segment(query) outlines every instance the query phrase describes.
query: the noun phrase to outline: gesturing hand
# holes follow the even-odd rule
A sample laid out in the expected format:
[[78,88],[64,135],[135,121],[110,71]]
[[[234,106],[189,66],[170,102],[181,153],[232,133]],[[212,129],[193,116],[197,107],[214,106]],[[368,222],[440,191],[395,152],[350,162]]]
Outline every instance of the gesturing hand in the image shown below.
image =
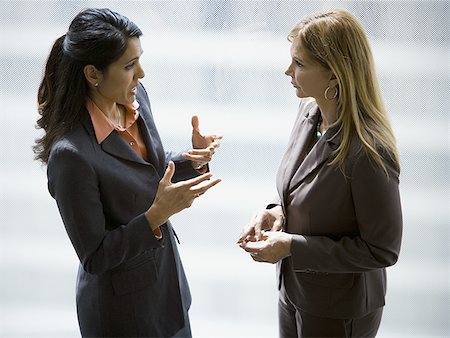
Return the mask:
[[281,230],[285,220],[284,214],[281,206],[276,206],[272,208],[264,210],[256,214],[251,220],[244,228],[237,243],[241,243],[251,241],[261,241],[263,234],[263,230],[277,231]]
[[172,183],[171,181],[175,171],[175,164],[171,161],[170,161],[167,169],[159,184],[155,199],[152,205],[146,212],[146,216],[153,230],[154,229],[166,222],[168,218],[186,208],[190,207],[195,199],[203,194],[212,187],[220,182],[221,179],[208,180],[212,177],[212,173],[207,173],[189,180]]
[[214,134],[209,135],[205,135],[201,134],[199,127],[199,119],[195,114],[192,118],[191,122],[193,130],[192,131],[192,144],[193,148],[187,152],[182,154],[184,158],[191,160],[194,168],[198,169],[202,167],[206,164],[210,162],[216,150],[220,145],[220,141],[223,137],[222,135]]
[[260,262],[275,263],[282,259],[291,255],[291,249],[292,235],[281,231],[266,231],[268,232],[263,232],[261,240],[257,241],[243,242],[240,244],[241,248],[250,253],[253,259],[254,260]]

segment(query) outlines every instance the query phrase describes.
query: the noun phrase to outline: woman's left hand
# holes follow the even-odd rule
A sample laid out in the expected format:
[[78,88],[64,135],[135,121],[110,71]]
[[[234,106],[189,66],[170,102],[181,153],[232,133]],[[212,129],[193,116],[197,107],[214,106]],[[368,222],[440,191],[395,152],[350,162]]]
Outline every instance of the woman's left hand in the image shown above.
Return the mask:
[[259,262],[276,263],[280,260],[291,255],[291,249],[292,235],[281,231],[267,231],[263,233],[262,240],[258,241],[246,241],[239,244],[241,248],[250,253],[250,254],[254,260]]
[[182,154],[183,157],[192,161],[192,164],[195,169],[199,169],[201,168],[211,161],[214,154],[216,150],[220,145],[220,141],[223,137],[222,135],[214,134],[208,135],[204,135],[200,132],[199,125],[199,121],[198,117],[194,115],[191,121],[193,129],[192,134],[192,142],[193,148],[187,152]]

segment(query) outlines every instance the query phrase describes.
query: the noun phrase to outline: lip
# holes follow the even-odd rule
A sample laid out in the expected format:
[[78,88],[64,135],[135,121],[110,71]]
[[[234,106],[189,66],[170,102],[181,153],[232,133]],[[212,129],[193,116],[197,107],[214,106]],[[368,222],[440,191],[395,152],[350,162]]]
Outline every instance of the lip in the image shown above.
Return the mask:
[[133,87],[130,91],[132,94],[136,95],[137,91],[137,87]]

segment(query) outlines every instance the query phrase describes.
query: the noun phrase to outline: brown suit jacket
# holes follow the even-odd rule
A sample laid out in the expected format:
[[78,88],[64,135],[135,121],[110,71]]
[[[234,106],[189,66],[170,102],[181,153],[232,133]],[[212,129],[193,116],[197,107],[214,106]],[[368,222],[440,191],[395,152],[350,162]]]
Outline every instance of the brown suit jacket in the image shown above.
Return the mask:
[[286,216],[285,231],[294,235],[291,249],[292,255],[279,263],[281,286],[291,300],[298,308],[317,316],[333,318],[355,318],[369,313],[385,304],[386,282],[385,267],[392,265],[397,261],[402,237],[402,216],[398,185],[398,172],[392,162],[386,157],[389,179],[382,169],[372,162],[355,136],[343,169],[328,165],[334,151],[340,143],[342,138],[337,129],[330,129],[314,144],[317,124],[320,112],[314,100],[304,98],[300,104],[298,116],[288,146],[277,175],[277,186],[282,206]]

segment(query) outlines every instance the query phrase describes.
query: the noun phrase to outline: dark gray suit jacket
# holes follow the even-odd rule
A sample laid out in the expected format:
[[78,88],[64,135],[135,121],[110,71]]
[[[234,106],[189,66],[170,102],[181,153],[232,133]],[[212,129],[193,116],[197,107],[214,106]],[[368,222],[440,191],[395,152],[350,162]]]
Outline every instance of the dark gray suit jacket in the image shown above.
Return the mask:
[[79,125],[52,146],[47,170],[49,191],[56,201],[65,227],[81,263],[78,274],[76,295],[79,324],[83,337],[169,337],[185,325],[184,320],[191,301],[189,290],[174,238],[174,232],[169,221],[162,226],[163,240],[157,241],[144,215],[154,200],[159,182],[170,159],[176,163],[175,181],[190,178],[198,175],[189,162],[178,156],[165,153],[152,116],[149,100],[144,88],[140,84],[137,94],[140,115],[137,122],[149,155],[149,162],[144,161],[114,130],[102,143],[98,145],[89,115],[86,110]]
[[315,137],[317,124],[320,112],[314,100],[304,99],[300,104],[298,116],[285,154],[277,176],[277,186],[282,206],[286,216],[286,232],[294,234],[291,250],[292,256],[283,260],[278,267],[282,276],[281,280],[289,298],[299,308],[313,315],[332,318],[352,318],[362,316],[385,304],[386,282],[385,268],[397,262],[402,236],[402,216],[398,185],[398,172],[386,156],[389,177],[369,159],[357,137],[353,138],[344,171],[327,164],[332,158],[332,153],[340,143],[343,136],[334,129],[329,129],[309,151]]

